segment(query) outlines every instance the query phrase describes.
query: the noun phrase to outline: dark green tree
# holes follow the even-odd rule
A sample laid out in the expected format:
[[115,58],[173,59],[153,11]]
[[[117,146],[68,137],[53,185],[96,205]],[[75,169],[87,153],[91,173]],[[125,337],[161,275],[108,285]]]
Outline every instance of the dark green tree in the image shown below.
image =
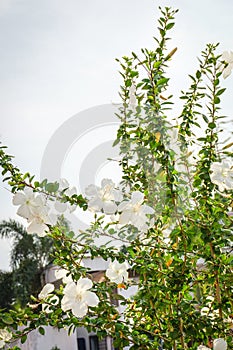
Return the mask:
[[[10,262],[12,270],[11,272],[1,272],[0,277],[0,308],[7,308],[10,304],[18,302],[23,307],[30,299],[30,295],[38,293],[41,288],[41,283],[40,279],[41,273],[46,265],[52,261],[51,255],[53,251],[52,239],[46,236],[46,237],[41,238],[36,235],[29,235],[23,225],[14,220],[9,220],[0,222],[0,237],[5,238],[13,238],[13,243],[11,251],[11,258]],[[7,294],[4,298],[4,290],[5,290]]]
[[0,308],[6,309],[10,308],[12,302],[14,298],[13,281],[13,276],[12,272],[10,272],[0,271]]

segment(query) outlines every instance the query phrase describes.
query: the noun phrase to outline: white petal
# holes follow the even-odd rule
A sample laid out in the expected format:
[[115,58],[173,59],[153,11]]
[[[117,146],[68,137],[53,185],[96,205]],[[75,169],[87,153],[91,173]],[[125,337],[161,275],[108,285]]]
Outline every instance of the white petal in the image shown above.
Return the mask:
[[88,306],[94,307],[98,305],[99,301],[99,299],[97,295],[93,292],[87,291],[84,296],[85,302],[86,302]]
[[143,205],[142,204],[141,209],[144,214],[153,214],[154,213],[154,209],[147,205]]
[[71,275],[67,276],[67,274],[70,272],[66,270],[61,268],[62,269],[59,269],[55,270],[55,275],[56,279],[62,279],[62,282],[65,284],[72,282],[73,282],[72,277]]
[[0,338],[4,341],[9,341],[12,337],[12,333],[10,332],[5,328],[4,329],[0,329]]
[[72,282],[70,283],[68,283],[64,289],[63,292],[65,296],[66,294],[66,296],[71,298],[74,297],[75,297],[76,291],[76,283]]
[[132,195],[131,199],[132,205],[142,203],[144,199],[144,194],[139,191],[136,191],[132,193]]
[[77,209],[77,205],[73,204],[75,205],[72,205],[68,204],[68,206],[70,213],[72,213]]
[[132,224],[139,229],[145,225],[149,220],[146,216],[145,214],[141,213],[137,213],[132,215],[131,220]]
[[66,276],[65,275],[62,279],[62,281],[65,285],[66,284],[73,282],[72,276],[70,275]]
[[0,341],[0,348],[3,348],[5,345],[5,341],[1,340]]
[[49,298],[49,302],[53,305],[58,305],[59,303],[59,297],[57,295],[53,295]]
[[68,272],[67,270],[60,268],[62,269],[59,269],[55,270],[54,274],[55,274],[56,279],[61,279],[66,276],[66,275]]
[[230,77],[231,71],[232,69],[230,65],[229,65],[224,69],[223,74],[223,78],[226,79],[229,75]]
[[59,297],[56,295],[52,296],[49,301],[52,305],[51,305],[46,304],[42,304],[42,312],[43,310],[46,314],[47,313],[53,312],[52,306],[53,305],[55,305],[53,306],[58,305],[59,301]]
[[84,303],[76,303],[72,308],[72,312],[76,317],[80,318],[84,317],[87,313],[88,312],[88,308],[86,304]]
[[122,201],[123,197],[122,193],[121,192],[121,191],[113,189],[112,194],[113,192],[114,199],[117,203],[118,202]]
[[117,210],[117,205],[113,202],[104,202],[103,205],[103,209],[106,214],[114,214]]
[[124,262],[121,264],[121,268],[126,270],[129,269],[130,266],[129,266],[128,262],[124,261],[126,262]]
[[226,189],[233,189],[233,180],[230,176],[229,178],[226,178],[225,181],[225,185]]
[[72,195],[77,194],[77,190],[76,187],[71,187],[73,188],[67,189],[66,194],[67,195],[71,197]]
[[43,303],[42,306],[42,311],[48,314],[49,313],[53,311],[50,307],[50,305]]
[[105,178],[105,180],[104,178],[101,182],[101,186],[102,188],[106,186],[110,186],[110,187],[114,188],[115,185],[113,181],[110,179]]
[[88,278],[80,278],[77,283],[77,287],[83,290],[87,290],[91,288],[93,285],[92,281]]
[[211,310],[207,307],[203,307],[200,311],[201,312],[201,316],[203,316],[208,315],[208,314],[210,311]]
[[63,203],[57,200],[54,204],[54,208],[60,213],[64,213],[66,211],[67,207],[67,203]]
[[222,338],[217,338],[219,339],[215,339],[213,343],[213,350],[226,350],[227,348],[227,342]]
[[63,178],[62,177],[59,181],[59,190],[62,191],[65,189],[67,189],[69,186],[69,184],[67,180]]
[[122,274],[118,274],[115,272],[111,270],[107,270],[106,272],[106,276],[108,277],[111,282],[118,284],[123,282],[123,278]]
[[85,194],[88,196],[96,196],[98,194],[98,190],[99,188],[97,186],[93,185],[89,185],[85,190]]
[[119,223],[123,225],[128,223],[130,222],[132,213],[129,211],[125,211],[121,213],[119,219]]
[[49,217],[50,219],[50,224],[54,226],[57,224],[58,216],[60,216],[54,213],[50,213]]
[[53,292],[55,287],[54,286],[53,284],[49,283],[47,283],[43,288],[39,294],[38,297],[40,299],[45,299],[49,294]]
[[42,208],[46,205],[46,199],[45,195],[41,194],[39,195],[35,198],[34,197],[33,203],[34,205]]
[[197,350],[209,350],[211,349],[203,345],[199,345],[201,346],[198,346]]
[[70,299],[65,295],[62,299],[61,302],[61,309],[65,312],[71,309],[72,308],[72,304]]
[[33,216],[33,215],[29,208],[26,204],[21,205],[18,209],[17,212],[18,215],[29,220],[32,220]]
[[22,193],[18,193],[20,192],[16,193],[13,197],[13,200],[12,201],[13,205],[20,205],[25,203],[26,199],[24,194]]
[[88,209],[91,211],[100,211],[102,208],[103,202],[97,197],[95,197],[89,201],[88,204]]
[[46,235],[49,230],[48,226],[47,225],[43,223],[39,223],[35,220],[34,219],[28,227],[27,226],[27,231],[29,234],[33,234],[34,233],[41,237],[47,236]]
[[121,203],[120,203],[118,207],[118,211],[120,212],[124,210],[126,210],[124,209],[128,206],[129,202],[130,201],[125,201]]
[[34,193],[32,188],[30,187],[26,187],[24,188],[24,192],[26,196],[26,197],[31,198],[31,199],[35,197],[35,193]]
[[222,54],[222,59],[227,62],[229,62],[230,58],[230,55],[228,51],[224,51]]

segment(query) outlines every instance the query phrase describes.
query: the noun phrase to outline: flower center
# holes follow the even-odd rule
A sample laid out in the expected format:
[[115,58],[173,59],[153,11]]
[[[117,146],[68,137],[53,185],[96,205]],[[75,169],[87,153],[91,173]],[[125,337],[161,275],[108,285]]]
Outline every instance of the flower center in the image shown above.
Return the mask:
[[81,302],[82,300],[82,295],[83,294],[79,293],[75,295],[77,296],[75,298],[77,302]]
[[140,209],[141,205],[142,204],[138,203],[133,206],[133,210],[134,212],[138,212]]

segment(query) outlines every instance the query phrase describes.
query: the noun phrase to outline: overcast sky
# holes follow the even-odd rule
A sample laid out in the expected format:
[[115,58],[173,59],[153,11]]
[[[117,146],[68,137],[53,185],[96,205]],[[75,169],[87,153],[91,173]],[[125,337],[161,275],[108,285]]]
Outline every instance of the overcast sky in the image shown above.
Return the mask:
[[[46,146],[56,131],[74,115],[88,108],[119,101],[118,92],[121,81],[115,59],[144,47],[153,48],[153,36],[157,35],[156,30],[159,4],[179,8],[170,48],[178,47],[178,51],[170,65],[171,83],[171,91],[177,100],[181,90],[188,86],[188,74],[195,70],[197,63],[196,58],[208,42],[221,42],[219,52],[233,49],[233,0],[197,0],[193,1],[183,0],[168,1],[164,0],[100,0],[96,1],[62,0],[0,0],[0,141],[9,147],[9,152],[15,156],[15,162],[24,172],[29,171],[39,177],[42,159]],[[11,205],[11,194],[5,189],[5,185],[0,184],[0,219],[16,218],[16,208]],[[232,115],[233,80],[229,78],[223,84],[229,90],[223,102],[224,114]],[[0,240],[0,269],[8,269],[9,242]],[[72,182],[72,174],[65,168],[66,177]],[[78,162],[79,155],[73,156],[70,162]],[[106,140],[109,140],[109,132],[106,128]],[[91,145],[93,141],[93,134],[88,140]]]

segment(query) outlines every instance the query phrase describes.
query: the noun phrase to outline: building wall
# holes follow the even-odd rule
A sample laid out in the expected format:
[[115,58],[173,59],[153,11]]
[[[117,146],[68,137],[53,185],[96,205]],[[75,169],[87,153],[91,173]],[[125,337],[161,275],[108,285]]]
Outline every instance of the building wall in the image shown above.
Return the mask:
[[59,330],[53,327],[49,326],[45,326],[45,336],[41,335],[37,330],[32,331],[28,336],[27,341],[22,345],[19,341],[13,345],[17,345],[23,350],[50,350],[56,346],[61,350],[78,350],[76,332],[69,336],[67,331],[63,329]]
[[[47,326],[45,329],[45,336],[41,335],[38,331],[32,331],[28,336],[28,338],[25,344],[19,344],[22,350],[51,350],[55,345],[61,350],[78,350],[78,344],[77,339],[81,338],[85,339],[85,350],[92,350],[90,344],[90,337],[95,336],[95,333],[88,333],[86,329],[82,327],[77,329],[77,333],[75,332],[69,336],[67,331],[63,329],[59,330],[53,327]],[[101,279],[104,275],[104,271],[108,268],[109,262],[97,257],[93,261],[89,258],[85,258],[83,262],[85,267],[89,267],[93,273],[93,278],[97,281]],[[56,283],[55,271],[57,270],[57,266],[49,265],[44,271],[41,278],[43,284],[50,283]],[[108,337],[104,340],[99,342],[99,350],[114,350],[112,343],[112,339]],[[135,294],[137,290],[137,286],[132,286],[126,290],[122,289],[118,289],[117,292],[127,298],[131,297]],[[117,306],[120,313],[124,311],[124,306]],[[124,350],[130,349],[129,347],[125,347]]]

